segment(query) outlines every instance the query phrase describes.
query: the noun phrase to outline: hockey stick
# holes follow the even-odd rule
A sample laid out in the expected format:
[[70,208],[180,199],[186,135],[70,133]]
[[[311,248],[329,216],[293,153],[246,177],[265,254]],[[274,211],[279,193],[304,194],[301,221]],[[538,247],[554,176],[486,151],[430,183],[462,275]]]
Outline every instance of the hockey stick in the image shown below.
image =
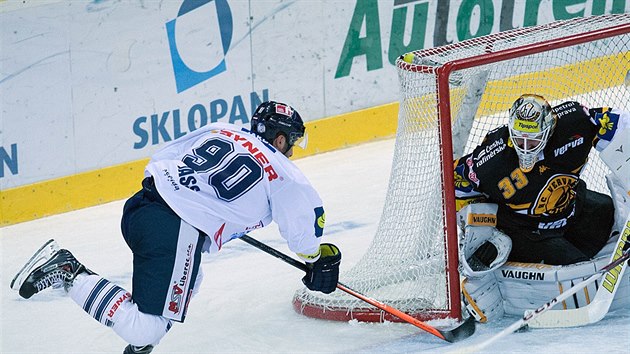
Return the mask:
[[508,327],[482,342],[477,343],[457,351],[459,353],[470,353],[477,352],[485,348],[499,339],[516,331],[528,324],[531,321],[547,311],[560,302],[571,296],[589,284],[599,279],[619,266],[624,265],[630,256],[630,249],[626,249],[620,256],[588,278],[577,284],[572,287],[533,311],[526,312],[523,317]]
[[[353,290],[340,282],[337,285],[337,289],[341,290],[361,300],[403,320],[439,338],[449,342],[456,342],[464,339],[472,335],[475,330],[475,322],[472,316],[454,328],[450,329],[438,329],[407,314],[397,309],[361,294]],[[247,235],[243,235],[240,239],[257,248],[305,272],[310,271],[305,264],[261,242]]]
[[[586,325],[598,322],[605,317],[608,312],[613,301],[616,293],[619,288],[627,263],[625,262],[613,269],[604,278],[592,301],[586,305],[577,309],[555,310],[549,311],[537,318],[533,319],[529,326],[532,328],[544,328],[573,327]],[[625,225],[624,230],[620,236],[616,244],[611,258],[611,262],[623,254],[630,235],[630,216]]]

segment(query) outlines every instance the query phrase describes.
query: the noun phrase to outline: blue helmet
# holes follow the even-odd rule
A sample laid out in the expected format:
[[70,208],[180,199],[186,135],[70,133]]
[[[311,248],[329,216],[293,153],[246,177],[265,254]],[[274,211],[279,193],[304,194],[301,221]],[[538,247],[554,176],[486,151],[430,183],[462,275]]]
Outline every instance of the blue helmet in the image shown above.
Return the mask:
[[251,131],[270,143],[280,134],[285,136],[289,145],[287,150],[296,144],[305,149],[305,145],[302,141],[305,135],[305,127],[302,119],[298,112],[290,106],[283,103],[272,101],[266,101],[259,105],[251,119]]

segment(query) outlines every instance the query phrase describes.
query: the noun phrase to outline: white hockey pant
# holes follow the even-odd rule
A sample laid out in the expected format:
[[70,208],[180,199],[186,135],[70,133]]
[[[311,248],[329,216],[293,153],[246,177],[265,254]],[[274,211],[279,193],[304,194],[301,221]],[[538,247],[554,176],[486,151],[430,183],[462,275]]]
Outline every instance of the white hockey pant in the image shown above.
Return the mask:
[[[147,314],[139,311],[138,307],[131,299],[131,294],[122,288],[97,275],[78,275],[68,293],[72,300],[82,307],[85,312],[101,323],[113,329],[115,333],[128,343],[137,346],[142,346],[150,344],[157,345],[164,335],[168,332],[172,325],[172,321],[162,316]],[[203,272],[200,267],[192,295],[195,296],[203,278]]]

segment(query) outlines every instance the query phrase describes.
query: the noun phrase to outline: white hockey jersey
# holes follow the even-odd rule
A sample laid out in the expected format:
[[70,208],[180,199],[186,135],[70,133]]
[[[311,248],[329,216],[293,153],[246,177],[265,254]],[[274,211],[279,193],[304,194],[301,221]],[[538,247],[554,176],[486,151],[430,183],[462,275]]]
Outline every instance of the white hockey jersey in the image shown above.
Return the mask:
[[311,263],[318,258],[320,239],[323,233],[325,217],[320,197],[300,170],[286,157],[272,146],[247,130],[238,126],[224,123],[212,123],[168,144],[154,154],[145,171],[146,176],[153,176],[157,190],[170,207],[185,221],[208,235],[211,242],[210,253],[220,250],[223,244],[252,230],[266,226],[274,221],[278,224],[281,235],[288,243],[289,249]]

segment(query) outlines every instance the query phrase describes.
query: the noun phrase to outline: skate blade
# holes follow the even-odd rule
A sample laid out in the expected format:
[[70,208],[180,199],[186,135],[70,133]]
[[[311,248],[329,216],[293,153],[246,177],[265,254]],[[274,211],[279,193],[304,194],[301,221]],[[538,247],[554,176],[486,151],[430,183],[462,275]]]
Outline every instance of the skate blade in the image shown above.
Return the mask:
[[37,251],[35,253],[15,276],[11,282],[10,287],[14,290],[19,291],[19,290],[25,279],[26,279],[33,269],[42,264],[52,257],[60,248],[56,241],[54,239],[50,239]]

